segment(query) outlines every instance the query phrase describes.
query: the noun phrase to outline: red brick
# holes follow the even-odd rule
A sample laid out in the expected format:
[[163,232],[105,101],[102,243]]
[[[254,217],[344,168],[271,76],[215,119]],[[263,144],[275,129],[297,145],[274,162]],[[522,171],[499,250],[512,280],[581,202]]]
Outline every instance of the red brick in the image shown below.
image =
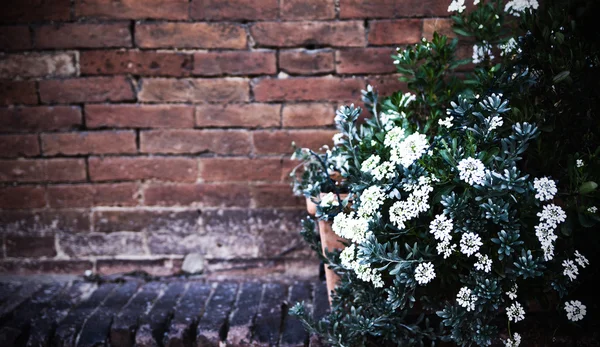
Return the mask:
[[281,105],[263,104],[242,104],[238,105],[234,104],[224,105],[204,105],[196,107],[196,127],[244,127],[248,128],[269,127],[277,127],[280,123],[280,115]]
[[269,101],[318,101],[341,100],[359,100],[360,96],[360,91],[364,86],[364,82],[359,79],[345,79],[334,77],[311,77],[307,78],[290,78],[284,79],[266,78],[257,80],[253,88],[255,99],[260,102]]
[[134,131],[100,131],[96,132],[59,133],[47,134],[41,134],[43,153],[48,156],[55,155],[106,154],[137,153],[136,140],[136,135]]
[[260,181],[267,181],[276,182],[280,181],[282,168],[282,162],[280,158],[256,158],[252,159],[246,158],[200,158],[200,176],[204,181],[211,182],[237,182]]
[[92,181],[112,181],[123,180],[127,181],[136,180],[145,180],[154,179],[164,181],[196,182],[198,174],[197,160],[186,158],[143,157],[107,157],[105,158],[93,157],[88,160],[89,165],[90,177]]
[[185,234],[195,234],[200,228],[200,221],[201,215],[198,211],[193,209],[172,211],[174,210],[152,210],[138,209],[136,210],[94,210],[93,215],[94,224],[93,227],[95,232],[108,233],[123,231],[140,232],[144,231],[149,234],[153,234],[163,232]]
[[167,206],[194,205],[212,207],[248,207],[250,204],[250,192],[249,187],[245,184],[178,184],[176,185],[150,185],[144,191],[144,204],[154,206]]
[[279,67],[284,71],[293,74],[297,74],[308,75],[333,72],[335,67],[334,58],[334,52],[330,50],[289,50],[287,51],[280,51],[279,56]]
[[82,120],[81,111],[79,107],[71,106],[39,106],[35,107],[20,107],[0,108],[0,128],[6,132],[27,132],[44,131],[67,130],[73,129],[82,126]]
[[0,81],[0,105],[25,104],[37,104],[38,100],[35,83],[34,81]]
[[433,33],[437,31],[441,35],[445,35],[450,38],[456,37],[456,35],[452,29],[453,23],[453,19],[443,18],[424,18],[423,21],[423,36],[428,40],[432,40],[433,36]]
[[286,104],[283,109],[282,116],[282,123],[283,127],[315,127],[330,126],[334,124],[334,120],[335,112],[333,104],[321,103],[303,103],[301,104]]
[[13,261],[0,261],[0,272],[4,274],[25,275],[52,274],[67,274],[80,275],[86,271],[93,269],[94,265],[91,261],[87,260],[28,260],[26,263],[21,260]]
[[30,258],[49,257],[53,257],[57,254],[55,246],[55,236],[15,236],[11,235],[6,237],[6,253],[8,258]]
[[194,54],[194,74],[206,76],[223,75],[250,75],[273,74],[277,73],[276,59],[275,52],[269,51],[235,51],[231,52],[204,52]]
[[29,53],[27,54],[12,54],[0,56],[0,78],[6,79],[44,77],[64,77],[75,76],[77,73],[75,53]]
[[301,208],[307,206],[304,197],[298,197],[293,195],[291,185],[287,183],[281,183],[279,184],[264,184],[256,185],[251,187],[253,203],[253,207],[258,208],[270,208],[293,207]]
[[38,0],[21,0],[17,1],[4,1],[0,2],[0,23],[13,22],[29,22],[50,20],[61,21],[65,21],[70,19],[70,0],[46,0],[42,1]]
[[38,159],[34,160],[0,160],[0,182],[71,182],[84,181],[86,177],[85,161],[82,159]]
[[114,19],[148,19],[184,20],[188,18],[188,10],[189,4],[188,0],[122,0],[118,1],[96,0],[75,0],[75,15],[78,17],[94,17]]
[[59,243],[61,248],[68,257],[77,258],[95,256],[140,256],[145,255],[144,246],[144,238],[142,234],[124,231],[106,234],[100,234],[96,233],[88,234],[69,234],[65,233],[59,234]]
[[0,233],[5,234],[53,234],[58,230],[65,233],[69,233],[90,232],[90,213],[85,213],[80,210],[51,210],[45,209],[36,211],[32,210],[20,211],[0,211]]
[[339,0],[340,14],[340,18],[346,19],[349,18],[393,18],[395,15],[395,4],[398,0]]
[[207,152],[219,154],[227,154],[242,155],[249,154],[251,147],[250,136],[248,132],[244,131],[203,130],[202,130],[151,130],[140,132],[140,151],[146,153],[162,153],[175,154],[188,153],[193,154]]
[[32,48],[32,43],[30,35],[29,27],[24,25],[18,26],[8,26],[0,27],[0,46],[4,50],[27,50]]
[[43,103],[71,103],[94,102],[135,100],[135,96],[129,79],[125,77],[87,77],[87,78],[56,80],[43,80],[39,82],[40,96]]
[[408,91],[407,83],[399,81],[399,75],[393,74],[394,75],[376,76],[369,76],[368,83],[373,86],[376,91],[382,95],[388,96],[396,92],[401,91],[404,93]]
[[96,264],[98,274],[103,275],[107,275],[121,274],[133,272],[142,272],[147,273],[152,276],[167,276],[180,273],[182,264],[181,260],[177,259],[165,259],[141,260],[137,259],[133,260],[115,259],[99,259]]
[[80,185],[52,185],[47,187],[47,195],[49,206],[54,208],[77,207],[110,206],[133,206],[137,205],[137,199],[138,185],[135,183],[118,183],[116,184],[96,184],[92,185],[88,184]]
[[257,154],[279,154],[290,153],[293,151],[292,146],[292,141],[299,147],[305,147],[316,150],[325,145],[332,146],[332,136],[337,132],[333,130],[292,130],[288,131],[257,131],[253,133],[255,148]]
[[148,48],[221,48],[242,49],[246,48],[247,42],[246,32],[244,28],[241,24],[224,23],[143,23],[136,25],[135,31],[135,42],[139,47]]
[[35,38],[35,45],[39,48],[90,48],[113,47],[132,47],[132,36],[130,30],[129,23],[105,23],[101,24],[83,23],[64,23],[44,25],[36,28],[34,32]]
[[281,17],[285,20],[323,20],[335,18],[335,0],[281,0]]
[[138,95],[139,100],[143,102],[199,102],[220,103],[224,104],[232,102],[247,102],[249,99],[249,84],[247,79],[241,78],[205,79],[176,79],[155,78],[151,79],[144,79],[140,81],[141,89]]
[[277,19],[279,9],[278,4],[278,0],[230,0],[226,1],[218,0],[192,0],[191,15],[192,19],[203,20],[248,20],[252,21],[259,20],[268,20]]
[[368,40],[370,45],[386,45],[413,44],[419,42],[422,36],[421,29],[423,22],[419,19],[401,19],[399,20],[377,20],[369,22],[369,31]]
[[431,0],[404,0],[402,1],[396,1],[396,13],[395,13],[397,17],[423,17],[442,16],[446,16],[449,14],[447,10],[449,3],[445,1]]
[[46,205],[45,196],[45,191],[43,187],[21,186],[15,187],[0,187],[0,209],[18,209],[41,208]]
[[31,156],[35,156],[40,154],[40,150],[37,135],[0,135],[0,157],[8,157]]
[[80,53],[80,69],[82,75],[104,75],[129,74],[147,76],[173,76],[177,77],[190,75],[193,65],[192,56],[188,54],[176,52],[160,52],[144,51],[100,50],[98,51],[85,51]]
[[254,24],[251,28],[252,35],[257,45],[262,46],[290,47],[314,45],[316,46],[355,47],[361,47],[366,45],[365,33],[365,29],[362,22],[358,21],[318,22],[304,21],[306,22],[264,22]]
[[105,104],[103,105],[85,105],[86,126],[89,128],[100,128],[104,127],[119,128],[194,128],[194,107],[190,105],[158,105],[120,104],[112,105]]
[[395,50],[390,48],[360,48],[358,49],[354,49],[340,50],[336,51],[336,71],[340,74],[362,74],[385,73],[396,72],[396,67],[393,63],[391,55],[395,53]]

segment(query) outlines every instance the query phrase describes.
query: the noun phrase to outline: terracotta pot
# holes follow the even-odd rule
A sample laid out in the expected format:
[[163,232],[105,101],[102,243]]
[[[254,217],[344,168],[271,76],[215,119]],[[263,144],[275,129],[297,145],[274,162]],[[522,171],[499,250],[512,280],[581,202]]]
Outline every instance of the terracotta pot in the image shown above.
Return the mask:
[[312,216],[315,216],[317,208],[317,204],[313,202],[310,198],[306,198],[306,205],[308,213]]
[[[322,246],[322,251],[325,256],[325,249],[329,250],[330,252],[334,250],[343,250],[346,246],[341,242],[348,241],[344,239],[335,234],[332,229],[332,222],[320,220],[319,223],[319,230]],[[326,265],[325,270],[326,282],[329,301],[331,305],[331,294],[335,289],[336,285],[339,283],[340,279],[339,275],[332,270]]]

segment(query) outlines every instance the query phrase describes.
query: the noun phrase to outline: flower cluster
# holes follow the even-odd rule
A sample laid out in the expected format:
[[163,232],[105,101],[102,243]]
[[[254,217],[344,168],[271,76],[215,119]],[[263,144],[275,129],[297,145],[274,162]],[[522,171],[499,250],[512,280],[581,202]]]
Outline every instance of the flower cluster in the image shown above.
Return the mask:
[[565,305],[565,310],[567,313],[567,318],[572,321],[574,322],[579,321],[583,319],[587,313],[586,308],[586,306],[582,304],[579,300],[571,300],[573,301],[566,302]]
[[430,208],[429,202],[428,202],[430,193],[433,191],[433,187],[427,183],[419,185],[413,189],[407,199],[403,201],[396,201],[391,207],[389,211],[389,219],[395,226],[401,229],[405,229],[405,223],[410,220],[415,218]]
[[520,16],[520,13],[528,9],[536,9],[540,6],[537,0],[511,0],[506,3],[504,11],[515,16]]
[[360,206],[358,209],[358,215],[364,218],[368,218],[372,216],[376,213],[379,208],[384,202],[386,195],[382,187],[376,186],[371,186],[363,191],[360,198],[361,201]]
[[[562,208],[554,204],[544,205],[542,211],[536,215],[540,218],[540,223],[535,226],[536,235],[541,245],[544,255],[544,259],[547,261],[554,259],[554,243],[558,237],[554,232],[558,225],[566,220],[566,215]],[[540,196],[547,197],[551,191],[544,191],[544,195],[540,195],[540,190],[537,190],[538,194],[536,197]]]
[[425,263],[421,263],[416,267],[414,276],[416,281],[420,284],[423,285],[428,283],[434,279],[436,275],[435,273],[433,264],[431,262],[427,262]]
[[516,323],[524,319],[525,317],[525,312],[521,304],[517,302],[514,302],[511,306],[507,307],[506,312],[507,315],[509,320]]
[[457,295],[456,300],[458,304],[462,307],[466,308],[467,312],[475,310],[475,304],[477,300],[478,299],[476,295],[472,294],[472,290],[466,287],[462,287]]
[[508,339],[503,343],[505,343],[505,347],[516,347],[520,346],[522,338],[520,334],[516,333],[514,333],[512,339]]
[[470,256],[478,252],[480,248],[483,244],[481,240],[480,236],[472,232],[467,232],[462,235],[460,242],[460,251],[467,256]]
[[375,269],[370,267],[365,264],[361,264],[360,260],[357,257],[357,251],[355,245],[351,245],[347,247],[341,252],[340,257],[341,265],[347,269],[354,271],[358,278],[366,282],[372,283],[374,287],[378,288],[383,287],[384,284],[382,278],[381,273]]
[[553,199],[557,192],[557,188],[555,182],[546,177],[540,179],[536,178],[534,180],[534,187],[536,191],[535,198],[541,201],[545,201]]
[[426,151],[429,145],[425,135],[416,132],[406,137],[403,141],[393,144],[393,146],[390,159],[393,163],[402,165],[403,167],[408,168],[412,163],[420,158]]
[[336,215],[333,221],[332,229],[337,235],[341,237],[352,241],[359,244],[365,241],[368,233],[368,220],[361,217],[357,217],[355,212],[347,214],[343,213]]
[[485,176],[485,167],[481,160],[473,158],[467,158],[459,161],[458,167],[460,179],[466,182],[471,185],[482,184],[484,180]]

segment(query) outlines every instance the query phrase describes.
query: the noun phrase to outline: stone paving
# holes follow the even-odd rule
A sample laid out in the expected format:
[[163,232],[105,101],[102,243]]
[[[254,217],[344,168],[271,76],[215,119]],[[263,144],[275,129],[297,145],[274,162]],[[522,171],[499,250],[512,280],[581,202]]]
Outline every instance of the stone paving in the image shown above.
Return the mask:
[[176,277],[145,279],[137,277],[115,277],[104,281],[86,281],[79,278],[69,280],[29,281],[1,280],[0,285],[0,346],[54,347],[131,346],[143,347],[234,346],[309,346],[309,337],[299,321],[287,315],[287,309],[297,301],[305,301],[316,318],[325,314],[328,307],[325,283],[320,281],[240,282],[227,281],[213,282],[195,278]]

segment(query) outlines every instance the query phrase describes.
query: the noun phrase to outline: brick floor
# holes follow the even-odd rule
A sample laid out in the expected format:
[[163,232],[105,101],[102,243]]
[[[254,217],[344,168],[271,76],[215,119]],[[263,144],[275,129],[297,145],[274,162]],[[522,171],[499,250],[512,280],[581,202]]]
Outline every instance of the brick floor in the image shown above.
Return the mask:
[[66,280],[26,281],[0,279],[0,346],[55,347],[85,347],[108,346],[164,347],[237,346],[309,346],[309,337],[298,320],[287,315],[288,307],[299,301],[308,302],[315,316],[323,315],[327,308],[327,302],[325,284],[317,281],[285,282],[233,281],[213,282],[200,279],[177,277],[146,279],[134,277],[113,277],[108,280],[92,282],[77,278]]

